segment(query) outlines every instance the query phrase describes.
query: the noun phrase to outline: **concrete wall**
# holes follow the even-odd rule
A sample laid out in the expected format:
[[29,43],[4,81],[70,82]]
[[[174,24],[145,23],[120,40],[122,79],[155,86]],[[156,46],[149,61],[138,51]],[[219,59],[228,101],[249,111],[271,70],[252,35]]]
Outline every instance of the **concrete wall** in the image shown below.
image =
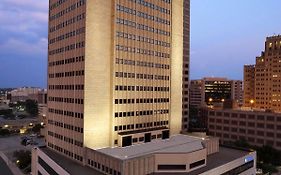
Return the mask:
[[38,148],[33,148],[32,151],[32,175],[38,175],[38,171],[40,171],[42,175],[50,175],[38,162],[38,157],[39,157],[45,161],[51,168],[59,174],[62,175],[71,175],[67,172],[54,161]]

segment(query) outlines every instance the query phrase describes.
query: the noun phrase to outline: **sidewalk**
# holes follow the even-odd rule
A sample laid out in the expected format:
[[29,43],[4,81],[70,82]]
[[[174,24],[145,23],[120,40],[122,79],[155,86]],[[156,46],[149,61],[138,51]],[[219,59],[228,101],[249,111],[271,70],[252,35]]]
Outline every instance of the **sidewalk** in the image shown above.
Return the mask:
[[13,175],[24,175],[16,165],[8,159],[6,155],[2,152],[0,152],[0,156],[9,168],[11,171]]

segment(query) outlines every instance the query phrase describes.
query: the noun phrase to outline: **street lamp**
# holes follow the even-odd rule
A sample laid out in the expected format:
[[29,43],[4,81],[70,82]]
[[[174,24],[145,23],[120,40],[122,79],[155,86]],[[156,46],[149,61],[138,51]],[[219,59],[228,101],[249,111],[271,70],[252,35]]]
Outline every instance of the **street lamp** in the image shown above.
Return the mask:
[[252,99],[250,101],[251,107],[251,111],[253,109],[253,105],[255,101]]

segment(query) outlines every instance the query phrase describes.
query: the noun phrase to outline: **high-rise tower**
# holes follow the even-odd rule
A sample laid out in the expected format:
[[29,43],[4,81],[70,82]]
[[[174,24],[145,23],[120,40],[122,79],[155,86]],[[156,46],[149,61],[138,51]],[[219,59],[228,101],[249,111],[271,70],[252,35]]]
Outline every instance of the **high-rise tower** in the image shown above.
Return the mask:
[[83,147],[94,149],[104,147],[127,146],[141,142],[148,142],[154,138],[166,138],[172,135],[180,133],[182,127],[187,127],[188,105],[189,37],[189,0],[163,0],[155,1],[133,0],[120,0],[116,1],[110,0],[50,0],[48,63],[48,103],[47,146],[79,161],[83,161]]
[[281,111],[281,82],[280,84],[281,78],[281,36],[280,35],[276,36],[266,37],[265,47],[265,51],[260,56],[256,58],[256,64],[251,66],[245,66],[244,71],[244,77],[245,83],[244,87],[245,91],[245,106],[265,110]]

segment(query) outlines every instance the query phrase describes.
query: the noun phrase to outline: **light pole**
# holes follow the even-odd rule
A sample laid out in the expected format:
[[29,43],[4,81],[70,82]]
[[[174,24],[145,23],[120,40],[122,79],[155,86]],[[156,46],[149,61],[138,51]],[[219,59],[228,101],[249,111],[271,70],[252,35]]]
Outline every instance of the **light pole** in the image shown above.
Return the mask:
[[252,98],[250,101],[251,106],[251,110],[253,110],[253,108],[254,100]]

